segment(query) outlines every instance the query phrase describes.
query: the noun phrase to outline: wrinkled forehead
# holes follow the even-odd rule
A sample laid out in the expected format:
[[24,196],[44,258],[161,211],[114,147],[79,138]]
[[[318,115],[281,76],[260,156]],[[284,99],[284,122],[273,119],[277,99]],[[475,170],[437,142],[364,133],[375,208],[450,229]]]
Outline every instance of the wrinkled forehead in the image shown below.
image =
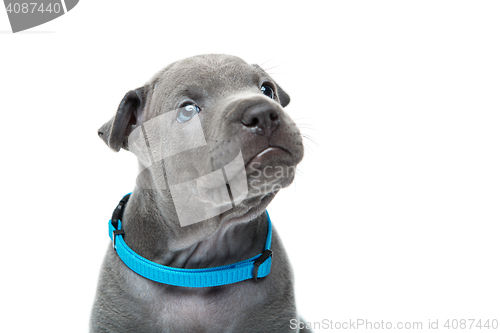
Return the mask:
[[155,86],[155,90],[159,90],[173,98],[180,96],[188,96],[194,99],[206,99],[210,97],[216,97],[228,93],[241,90],[250,87],[258,87],[266,74],[263,71],[248,64],[239,58],[230,56],[210,58],[201,56],[186,59],[175,63],[168,67],[158,75]]

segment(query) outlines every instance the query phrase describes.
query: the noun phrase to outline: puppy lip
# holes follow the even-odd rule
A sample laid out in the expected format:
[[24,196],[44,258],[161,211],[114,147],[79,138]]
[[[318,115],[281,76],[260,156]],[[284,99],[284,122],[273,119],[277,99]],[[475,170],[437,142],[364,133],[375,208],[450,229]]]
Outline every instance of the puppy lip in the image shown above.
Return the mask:
[[263,156],[267,154],[271,154],[275,152],[282,152],[290,154],[287,150],[281,147],[274,146],[270,146],[261,151],[251,158],[246,162],[245,167],[246,167],[251,163],[262,158]]

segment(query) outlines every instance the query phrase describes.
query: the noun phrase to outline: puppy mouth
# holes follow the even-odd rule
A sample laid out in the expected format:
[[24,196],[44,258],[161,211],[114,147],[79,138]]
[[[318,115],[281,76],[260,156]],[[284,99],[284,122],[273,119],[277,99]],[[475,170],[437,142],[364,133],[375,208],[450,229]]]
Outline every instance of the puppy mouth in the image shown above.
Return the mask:
[[258,163],[259,165],[263,164],[267,161],[274,158],[274,159],[291,155],[290,152],[281,147],[273,146],[269,146],[252,157],[245,163],[245,168],[252,165],[253,164]]

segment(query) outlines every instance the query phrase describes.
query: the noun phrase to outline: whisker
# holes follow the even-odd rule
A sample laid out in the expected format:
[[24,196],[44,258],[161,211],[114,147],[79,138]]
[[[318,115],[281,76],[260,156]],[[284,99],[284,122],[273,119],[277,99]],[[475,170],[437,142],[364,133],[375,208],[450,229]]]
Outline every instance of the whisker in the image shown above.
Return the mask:
[[319,145],[317,141],[310,136],[305,134],[301,134],[301,135],[304,139],[308,140],[316,146],[319,147]]
[[298,175],[302,177],[303,176],[305,176],[305,173],[301,170],[297,168],[294,170],[296,171],[296,175]]
[[258,66],[262,68],[262,64],[263,65],[269,62],[270,61],[275,60],[275,58],[272,58],[268,60],[259,65]]
[[309,130],[318,131],[318,130],[314,125],[306,124],[297,124],[297,128],[301,130],[304,129]]
[[313,120],[317,121],[319,119],[316,117],[301,117],[299,118],[294,118],[294,120]]
[[267,73],[268,70],[276,68],[286,63],[287,62],[283,62],[275,66],[265,69],[264,69]]
[[266,71],[267,74],[272,75],[287,75],[286,73],[274,72],[268,72]]
[[294,122],[294,124],[293,125],[299,128],[308,128],[312,129],[317,130],[315,125],[309,123],[301,122]]
[[313,148],[306,142],[303,142],[303,144],[305,148],[306,153],[311,153],[311,154],[315,152]]

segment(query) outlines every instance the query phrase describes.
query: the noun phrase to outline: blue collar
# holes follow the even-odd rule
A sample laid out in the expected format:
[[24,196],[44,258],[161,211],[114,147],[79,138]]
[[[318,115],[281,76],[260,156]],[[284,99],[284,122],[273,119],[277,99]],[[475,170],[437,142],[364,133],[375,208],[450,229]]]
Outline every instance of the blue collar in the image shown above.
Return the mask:
[[127,246],[123,238],[124,234],[121,220],[125,206],[129,198],[131,193],[124,196],[116,208],[108,224],[109,228],[109,235],[113,243],[113,247],[122,261],[133,271],[146,278],[164,284],[186,287],[209,287],[225,285],[250,279],[258,279],[266,276],[270,273],[272,261],[271,241],[272,235],[272,224],[266,209],[268,224],[268,232],[264,252],[249,259],[235,263],[223,266],[197,269],[188,269],[178,268],[161,265],[140,256]]

